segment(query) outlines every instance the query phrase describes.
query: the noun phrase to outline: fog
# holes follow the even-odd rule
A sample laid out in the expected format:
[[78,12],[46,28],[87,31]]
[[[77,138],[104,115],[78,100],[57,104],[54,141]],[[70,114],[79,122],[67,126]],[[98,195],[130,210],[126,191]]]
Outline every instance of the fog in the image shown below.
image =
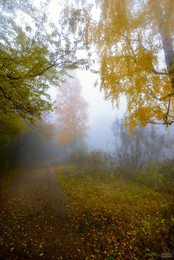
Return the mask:
[[[126,112],[126,99],[123,95],[120,99],[119,109],[115,104],[112,104],[110,100],[105,100],[104,92],[100,89],[99,84],[96,86],[94,86],[97,80],[100,84],[99,76],[88,71],[84,71],[78,70],[80,71],[74,71],[71,75],[78,78],[82,87],[81,93],[83,97],[87,102],[89,106],[88,109],[89,116],[88,120],[89,126],[88,134],[88,138],[85,138],[85,141],[88,146],[90,150],[93,149],[101,149],[109,151],[114,149],[114,141],[112,132],[111,127],[116,115],[122,117]],[[49,92],[53,100],[55,100],[56,93],[57,89],[53,88]]]
[[[77,151],[75,151],[73,139],[70,143],[61,143],[57,134],[59,130],[54,113],[50,113],[44,114],[42,123],[34,127],[30,127],[16,139],[12,143],[10,146],[6,145],[5,149],[9,151],[10,149],[10,159],[13,166],[38,165],[52,165],[66,163],[71,163],[76,161],[75,157],[77,156],[78,160],[84,160],[84,156],[88,156],[91,152],[100,150],[103,153],[108,153],[117,165],[123,165],[130,170],[132,166],[134,171],[138,171],[145,167],[150,162],[161,162],[169,159],[173,159],[174,144],[173,131],[173,127],[171,127],[168,132],[163,126],[155,125],[149,125],[145,128],[136,127],[132,138],[128,130],[124,126],[124,117],[126,110],[126,99],[122,96],[120,104],[120,108],[118,109],[109,101],[104,99],[103,92],[99,91],[99,87],[94,87],[95,76],[87,72],[76,72],[73,79],[67,79],[67,82],[72,83],[78,75],[82,89],[81,93],[84,99],[88,104],[88,123],[87,136],[77,138]],[[53,90],[50,95],[55,98],[55,92]]]
[[[37,112],[38,106],[30,109],[28,114],[32,113],[31,122],[26,122],[27,114],[18,115],[18,106],[21,102],[20,97],[23,93],[14,95],[16,99],[14,103],[17,107],[12,107],[12,115],[19,116],[19,121],[14,119],[14,127],[7,113],[2,125],[2,138],[0,146],[0,157],[2,172],[11,168],[28,165],[52,165],[64,163],[87,163],[91,155],[96,158],[100,157],[100,164],[106,158],[112,158],[112,162],[115,168],[120,167],[124,168],[129,172],[133,171],[137,172],[146,168],[148,164],[156,164],[164,161],[173,159],[174,143],[173,126],[169,126],[167,130],[163,125],[147,125],[146,128],[135,127],[133,137],[124,126],[124,117],[127,112],[127,101],[125,96],[120,94],[119,99],[119,103],[111,103],[112,95],[106,98],[104,91],[100,89],[101,81],[99,72],[100,70],[100,64],[99,57],[93,45],[92,44],[90,51],[89,57],[92,56],[95,61],[90,67],[90,70],[75,69],[69,70],[69,65],[64,71],[59,71],[60,75],[54,73],[55,79],[49,81],[47,78],[43,79],[42,83],[47,85],[47,79],[50,85],[40,91],[37,99],[32,102],[40,104],[42,121],[37,120],[41,115]],[[47,11],[48,20],[57,23],[60,15],[61,6],[59,1],[51,1],[45,8],[49,7]],[[47,106],[45,102],[47,99],[47,94],[49,94],[54,105],[52,111],[45,112]],[[79,59],[83,58],[87,53],[79,47],[76,54]],[[16,16],[17,23],[21,23],[23,19],[29,21],[24,11],[23,18],[19,15]],[[3,132],[6,127],[6,119],[7,121],[7,132],[11,131],[12,135]],[[71,64],[73,57],[69,56],[71,52],[68,52],[68,58]],[[42,1],[35,2],[40,9]],[[6,97],[6,101],[11,102],[11,98]],[[42,103],[38,98],[43,96]],[[106,162],[107,167],[111,162]],[[66,76],[65,70],[70,76]],[[6,109],[6,105],[1,111]],[[31,124],[35,121],[35,125]]]
[[33,1],[1,0],[0,5],[1,36],[0,41],[0,206],[0,259],[139,259],[147,259],[172,258],[174,239],[174,106],[174,54],[172,50],[174,1],[160,1],[118,0],[37,0]]
[[103,90],[101,92],[98,84],[95,88],[94,85],[95,81],[100,79],[96,75],[89,72],[83,71],[79,71],[77,74],[79,78],[82,85],[82,94],[85,99],[89,105],[89,124],[90,128],[89,133],[89,137],[86,141],[89,146],[93,149],[100,148],[106,150],[113,150],[113,136],[111,131],[111,127],[116,115],[123,116],[126,111],[126,99],[122,96],[119,109],[116,108],[115,104],[113,105],[110,100],[105,100]]
[[[125,167],[130,167],[130,161],[134,160],[142,166],[136,170],[141,170],[153,157],[153,162],[159,162],[173,158],[174,144],[173,129],[172,125],[167,131],[164,126],[156,125],[149,125],[144,129],[137,127],[133,138],[131,138],[129,131],[124,128],[124,116],[126,112],[126,98],[121,96],[119,108],[109,100],[105,100],[103,91],[100,91],[99,85],[94,87],[95,80],[98,80],[98,76],[87,71],[75,71],[70,73],[73,78],[66,78],[66,84],[74,85],[79,84],[81,88],[80,96],[88,105],[87,112],[89,117],[85,119],[87,125],[86,134],[78,137],[76,141],[72,140],[63,142],[60,142],[59,132],[61,125],[59,125],[59,119],[55,115],[55,111],[43,114],[43,122],[37,122],[36,126],[26,126],[26,130],[17,138],[10,143],[2,146],[1,162],[5,156],[13,167],[32,164],[33,165],[51,165],[70,162],[78,155],[78,159],[82,154],[85,156],[95,150],[100,150],[104,153],[106,152],[111,155],[116,164],[125,164]],[[59,88],[51,88],[50,93],[52,100],[56,102],[56,98],[58,94]],[[133,159],[132,154],[139,157]],[[150,134],[149,129],[153,129]],[[115,130],[112,129],[114,124]],[[69,111],[71,115],[71,107]]]

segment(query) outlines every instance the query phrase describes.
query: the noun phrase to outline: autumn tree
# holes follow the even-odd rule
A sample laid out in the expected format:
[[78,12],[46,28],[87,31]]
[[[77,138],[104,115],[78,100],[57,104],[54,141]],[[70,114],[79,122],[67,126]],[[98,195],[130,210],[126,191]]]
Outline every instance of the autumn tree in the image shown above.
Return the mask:
[[[87,5],[91,0],[86,1],[86,6],[82,9],[83,17],[86,22],[85,41],[87,45],[94,43],[98,51],[100,64],[101,82],[101,87],[105,93],[105,97],[119,104],[120,95],[126,95],[128,104],[128,121],[131,130],[137,125],[145,126],[149,123],[156,124],[163,124],[167,126],[171,125],[174,121],[174,51],[173,47],[174,27],[174,0],[145,0],[96,0],[96,9],[100,14],[98,19],[94,20],[94,12],[90,12],[91,7]],[[76,0],[75,2],[80,5],[80,1]]]
[[80,37],[72,40],[71,33],[66,24],[66,18],[63,19],[59,17],[56,24],[51,21],[48,15],[49,1],[42,1],[40,10],[33,5],[34,1],[24,0],[26,1],[12,0],[2,0],[0,3],[0,20],[1,24],[0,33],[1,36],[0,41],[0,159],[1,169],[3,164],[8,165],[9,143],[16,143],[18,138],[28,124],[31,125],[36,123],[42,119],[42,112],[52,110],[52,102],[47,90],[53,85],[58,86],[61,84],[63,75],[65,75],[67,69],[70,70],[78,67],[83,68],[87,65],[86,60],[77,57],[77,53],[82,47],[82,42]]
[[56,100],[56,111],[57,121],[58,135],[59,143],[66,144],[73,144],[74,148],[75,156],[77,153],[78,142],[82,137],[87,137],[87,133],[88,125],[87,127],[88,119],[88,104],[84,99],[81,94],[81,87],[80,82],[76,79],[69,79],[59,88]]
[[31,4],[31,1],[17,1],[19,0],[7,1],[2,0],[0,4],[1,37],[0,42],[0,115],[1,131],[4,125],[4,132],[9,118],[18,123],[22,118],[30,124],[34,123],[36,119],[41,119],[41,115],[42,111],[46,111],[51,109],[52,103],[47,91],[51,85],[60,85],[62,77],[66,72],[66,70],[82,67],[86,64],[84,59],[77,58],[76,53],[81,47],[81,39],[71,41],[70,33],[66,28],[66,19],[59,21],[56,25],[50,21],[47,15],[47,6],[46,4],[39,10]]

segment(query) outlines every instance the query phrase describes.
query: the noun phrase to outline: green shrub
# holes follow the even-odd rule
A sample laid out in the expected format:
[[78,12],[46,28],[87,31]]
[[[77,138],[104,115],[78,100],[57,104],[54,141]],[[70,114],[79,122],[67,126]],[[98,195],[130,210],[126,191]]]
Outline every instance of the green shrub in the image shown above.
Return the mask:
[[152,187],[159,190],[164,191],[162,192],[174,193],[174,160],[169,160],[171,161],[166,161],[161,163],[155,164],[151,164],[149,165],[144,169],[137,173],[134,173],[133,175],[133,179],[134,181],[147,186]]
[[141,184],[146,184],[144,185],[152,187],[156,188],[159,187],[160,179],[159,172],[158,168],[160,168],[155,164],[150,164],[144,169],[137,173],[134,173],[133,176],[133,180]]
[[89,172],[90,170],[91,174],[96,174],[101,176],[102,175],[110,175],[114,172],[115,166],[115,162],[111,154],[106,152],[104,152],[101,150],[92,150],[88,155],[86,165]]
[[160,178],[159,182],[160,182],[159,184],[160,188],[164,191],[166,191],[170,193],[174,193],[174,159],[172,160],[170,160],[160,164],[159,173]]

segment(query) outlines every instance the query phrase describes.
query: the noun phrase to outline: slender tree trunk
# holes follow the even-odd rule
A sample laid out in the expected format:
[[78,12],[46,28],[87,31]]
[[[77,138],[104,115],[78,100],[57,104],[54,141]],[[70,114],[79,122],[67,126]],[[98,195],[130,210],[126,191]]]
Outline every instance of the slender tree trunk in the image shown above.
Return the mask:
[[163,46],[164,53],[165,59],[166,64],[169,75],[169,76],[173,90],[174,88],[174,53],[171,36],[169,30],[169,26],[167,22],[165,22],[165,17],[164,19],[163,15],[161,11],[158,17],[158,25],[159,31],[161,38]]
[[66,144],[64,144],[64,154],[65,162],[67,159],[67,153],[66,148]]
[[74,141],[75,155],[75,160],[77,160],[77,139],[76,135]]

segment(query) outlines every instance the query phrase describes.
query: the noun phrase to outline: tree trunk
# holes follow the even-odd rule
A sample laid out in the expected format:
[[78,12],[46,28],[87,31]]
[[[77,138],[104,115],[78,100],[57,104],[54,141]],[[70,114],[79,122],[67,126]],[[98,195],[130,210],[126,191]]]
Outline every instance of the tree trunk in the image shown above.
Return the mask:
[[163,46],[164,53],[165,59],[166,64],[169,75],[169,76],[171,83],[173,90],[174,88],[174,53],[171,36],[169,31],[169,27],[167,22],[165,22],[165,18],[163,16],[162,12],[161,12],[158,17],[159,31],[161,38]]

